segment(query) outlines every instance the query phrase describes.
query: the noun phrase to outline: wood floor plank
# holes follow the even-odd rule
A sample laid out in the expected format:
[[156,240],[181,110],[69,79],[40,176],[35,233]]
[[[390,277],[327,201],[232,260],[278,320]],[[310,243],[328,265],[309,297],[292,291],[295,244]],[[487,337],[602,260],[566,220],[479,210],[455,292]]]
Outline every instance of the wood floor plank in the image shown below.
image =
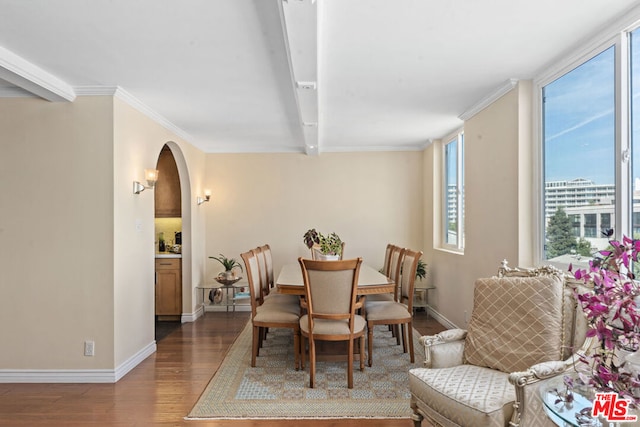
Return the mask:
[[[249,319],[249,313],[226,313],[209,313],[192,323],[186,323],[158,342],[157,351],[130,372],[116,384],[0,384],[0,426],[102,426],[121,427],[154,426],[237,427],[257,426],[264,427],[300,426],[300,420],[259,420],[188,421],[184,420],[224,358],[227,351]],[[414,325],[422,334],[433,334],[445,329],[423,312],[416,314]],[[305,420],[303,425],[311,427],[354,427],[363,425],[363,420]],[[410,427],[414,424],[409,420],[366,420],[367,427]]]

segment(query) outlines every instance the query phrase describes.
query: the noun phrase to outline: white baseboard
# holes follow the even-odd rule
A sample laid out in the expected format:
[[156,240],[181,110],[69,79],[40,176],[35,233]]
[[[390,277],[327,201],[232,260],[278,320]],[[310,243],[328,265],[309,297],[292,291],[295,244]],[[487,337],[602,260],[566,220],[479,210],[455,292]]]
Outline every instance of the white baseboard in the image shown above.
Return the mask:
[[133,356],[116,368],[115,373],[115,383],[123,377],[134,368],[157,350],[157,345],[155,339],[154,341],[138,352]]
[[61,370],[51,369],[27,369],[23,370],[17,369],[0,369],[0,383],[115,383],[123,377],[145,359],[156,351],[157,346],[155,340],[130,358],[114,370],[108,369],[80,369],[76,370],[70,369]]
[[202,306],[200,306],[195,312],[189,313],[183,313],[181,317],[181,323],[194,322],[200,317],[204,314],[204,312]]
[[435,310],[431,307],[427,306],[428,313],[439,323],[444,326],[448,329],[456,329],[459,327],[456,325],[445,317],[440,313]]
[[[233,312],[234,307],[230,306],[226,307],[227,306],[213,305],[208,305],[204,307],[206,312]],[[235,306],[235,311],[240,312],[251,312],[251,306],[247,304],[243,304]]]

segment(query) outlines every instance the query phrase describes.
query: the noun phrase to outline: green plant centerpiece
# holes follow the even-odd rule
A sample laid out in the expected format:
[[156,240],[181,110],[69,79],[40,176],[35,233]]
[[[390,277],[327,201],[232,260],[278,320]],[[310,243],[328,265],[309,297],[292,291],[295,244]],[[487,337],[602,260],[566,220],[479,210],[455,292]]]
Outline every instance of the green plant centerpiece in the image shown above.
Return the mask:
[[303,243],[310,249],[316,251],[328,259],[339,259],[342,253],[342,247],[343,243],[339,236],[334,232],[328,235],[325,235],[319,232],[315,229],[309,229],[303,236]]
[[235,276],[234,268],[238,268],[243,271],[242,265],[234,258],[227,258],[225,255],[221,254],[217,257],[212,256],[208,257],[221,263],[225,270],[223,274],[226,279],[233,279]]

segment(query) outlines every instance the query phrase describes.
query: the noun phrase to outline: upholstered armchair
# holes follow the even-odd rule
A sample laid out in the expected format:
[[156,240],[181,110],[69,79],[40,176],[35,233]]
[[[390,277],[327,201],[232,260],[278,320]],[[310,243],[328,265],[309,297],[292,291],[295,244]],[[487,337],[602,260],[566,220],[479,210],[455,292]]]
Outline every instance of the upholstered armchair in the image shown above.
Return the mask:
[[456,329],[448,330],[433,336],[422,336],[419,341],[425,348],[424,367],[410,370],[411,404],[415,426],[419,427],[424,417],[437,426],[493,426],[534,427],[555,426],[545,414],[538,390],[546,380],[570,370],[577,359],[577,351],[584,352],[592,345],[592,338],[586,339],[586,321],[574,298],[574,288],[584,285],[550,266],[533,269],[510,269],[504,260],[497,277],[476,280],[474,291],[474,304],[468,330]]

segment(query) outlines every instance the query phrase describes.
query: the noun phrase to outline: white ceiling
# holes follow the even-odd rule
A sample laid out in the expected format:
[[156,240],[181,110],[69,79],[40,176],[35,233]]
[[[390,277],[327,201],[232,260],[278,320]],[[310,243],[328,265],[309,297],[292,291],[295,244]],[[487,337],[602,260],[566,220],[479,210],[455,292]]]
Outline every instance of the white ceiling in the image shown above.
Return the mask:
[[119,87],[174,127],[193,144],[206,152],[302,152],[422,149],[431,139],[441,138],[463,124],[459,116],[512,78],[532,78],[542,69],[625,14],[640,16],[639,0],[160,0],[0,0],[0,80],[0,96],[34,93],[57,102],[68,102],[78,95]]

